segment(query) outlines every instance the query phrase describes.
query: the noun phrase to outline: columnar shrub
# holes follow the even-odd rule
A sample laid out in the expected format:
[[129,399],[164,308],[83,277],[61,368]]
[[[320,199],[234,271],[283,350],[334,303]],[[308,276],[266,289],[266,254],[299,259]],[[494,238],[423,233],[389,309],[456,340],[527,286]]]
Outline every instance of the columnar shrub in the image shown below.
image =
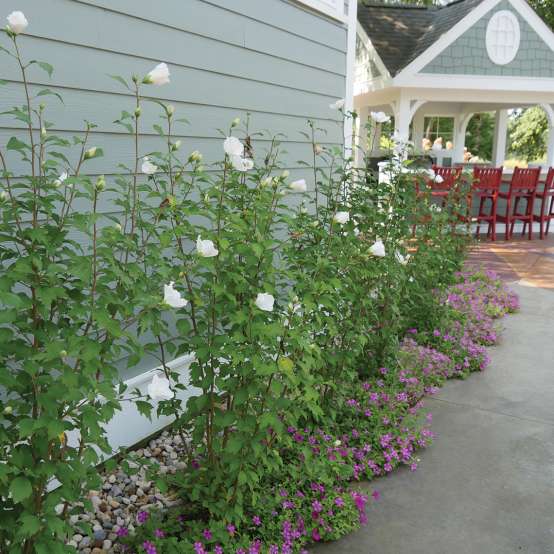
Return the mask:
[[[9,22],[7,55],[21,70],[24,102],[8,112],[22,128],[0,152],[2,191],[0,198],[0,372],[2,423],[0,427],[0,541],[12,553],[62,553],[72,507],[97,481],[96,463],[111,451],[103,429],[124,401],[133,401],[143,414],[170,414],[188,446],[188,468],[170,482],[186,500],[193,520],[218,519],[221,534],[250,520],[254,508],[270,518],[275,504],[265,498],[268,489],[277,498],[276,474],[298,483],[302,509],[312,506],[311,534],[313,539],[339,536],[322,512],[330,501],[343,508],[341,526],[349,529],[352,514],[363,514],[364,497],[346,492],[347,480],[389,471],[397,462],[411,463],[415,448],[430,438],[422,431],[414,432],[420,390],[404,386],[419,371],[411,367],[383,378],[383,367],[398,367],[403,357],[398,348],[407,328],[417,324],[422,333],[430,330],[429,312],[439,308],[434,287],[448,283],[460,265],[462,240],[452,231],[453,218],[447,205],[439,214],[429,202],[419,202],[400,151],[396,152],[389,181],[380,180],[364,167],[358,167],[337,148],[322,148],[316,124],[308,122],[313,158],[305,167],[314,178],[292,180],[280,165],[281,144],[270,136],[263,151],[248,122],[233,121],[222,135],[222,160],[206,170],[201,152],[184,153],[174,129],[184,123],[172,106],[159,102],[161,121],[152,126],[160,137],[159,150],[145,153],[141,143],[145,89],[170,83],[169,69],[162,63],[144,76],[114,77],[132,98],[115,121],[128,133],[133,150],[131,167],[119,167],[114,179],[87,176],[87,162],[103,155],[101,145],[89,144],[93,123],[87,123],[82,135],[69,140],[52,132],[43,100],[61,101],[50,89],[36,90],[29,85],[28,73],[35,70],[54,71],[46,61],[25,61],[18,47],[25,25],[19,14]],[[161,362],[146,395],[126,390],[117,373],[123,359],[132,366],[148,353]],[[170,361],[185,352],[195,354],[187,381],[171,369]],[[348,429],[361,403],[374,403],[361,429]],[[286,515],[277,521],[290,548],[297,530]],[[177,394],[187,388],[191,396],[185,406]],[[335,445],[321,427],[332,424]],[[403,450],[402,459],[392,456],[396,445]],[[312,472],[305,472],[305,459],[313,460]],[[328,475],[329,456],[338,459]]]

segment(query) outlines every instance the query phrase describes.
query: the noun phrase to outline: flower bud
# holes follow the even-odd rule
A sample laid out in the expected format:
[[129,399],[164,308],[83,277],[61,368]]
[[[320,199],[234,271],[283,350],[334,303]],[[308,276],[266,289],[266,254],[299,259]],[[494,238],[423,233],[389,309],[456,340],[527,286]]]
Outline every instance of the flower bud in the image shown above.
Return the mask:
[[117,223],[114,226],[115,230],[120,233],[122,232],[122,228],[121,224]]
[[66,350],[62,350],[59,352],[59,356],[62,358],[64,358],[68,356],[68,354]]
[[300,209],[300,213],[302,214],[306,214],[308,213],[308,209],[304,206],[303,205]]
[[96,184],[96,190],[100,192],[104,190],[106,185],[106,183],[104,175],[102,175],[98,177]]
[[41,138],[46,138],[47,134],[46,128],[43,126],[41,129]]
[[286,179],[289,177],[290,173],[288,170],[284,170],[281,175],[281,179],[285,180]]
[[85,151],[84,155],[84,159],[87,160],[95,157],[97,151],[97,147],[93,147]]
[[314,153],[317,155],[321,154],[323,151],[322,145],[316,144],[314,146]]
[[199,166],[198,165],[196,169],[197,171],[198,172],[203,172],[204,170],[204,166],[200,165]]
[[316,220],[311,223],[311,226],[315,228],[319,226],[319,222],[320,221]]
[[40,103],[39,105],[39,109],[41,112],[45,110],[46,105],[44,103]]
[[136,118],[140,117],[142,112],[141,107],[137,107],[134,112],[134,114]]
[[13,410],[14,409],[10,406],[6,406],[3,411],[3,412],[5,415],[9,415],[12,414]]
[[239,125],[240,123],[240,118],[236,117],[238,118],[234,118],[231,123],[231,127],[233,128]]
[[170,117],[173,116],[173,115],[175,111],[175,107],[172,105],[168,105],[166,108],[167,115]]
[[8,198],[8,193],[5,191],[1,191],[0,194],[0,202],[5,202]]
[[189,159],[190,162],[198,162],[202,161],[203,157],[203,156],[197,149],[190,154]]
[[263,187],[267,187],[271,185],[272,183],[272,179],[271,177],[267,177],[263,179],[262,179],[260,183],[260,186]]
[[181,140],[177,140],[176,142],[172,144],[171,149],[173,151],[175,151],[179,149],[181,145]]

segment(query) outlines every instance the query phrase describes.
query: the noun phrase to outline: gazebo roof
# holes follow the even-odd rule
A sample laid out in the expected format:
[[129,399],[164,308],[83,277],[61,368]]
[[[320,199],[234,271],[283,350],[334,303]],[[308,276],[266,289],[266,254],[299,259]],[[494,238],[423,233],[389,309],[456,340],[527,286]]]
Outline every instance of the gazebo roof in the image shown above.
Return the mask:
[[395,76],[461,20],[475,7],[481,4],[484,0],[458,0],[447,5],[436,7],[415,7],[411,5],[378,4],[361,1],[358,6],[358,20],[370,39],[379,56],[388,70],[391,76]]

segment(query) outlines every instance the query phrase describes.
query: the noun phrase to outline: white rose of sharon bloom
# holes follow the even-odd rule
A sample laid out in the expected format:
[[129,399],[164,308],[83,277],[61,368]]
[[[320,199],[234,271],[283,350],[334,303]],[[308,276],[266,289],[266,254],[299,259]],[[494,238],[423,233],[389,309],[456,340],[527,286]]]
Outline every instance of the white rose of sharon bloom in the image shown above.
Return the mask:
[[232,156],[231,159],[232,166],[237,170],[241,172],[246,172],[254,167],[254,163],[252,159],[248,158],[244,158],[240,156]]
[[402,265],[407,265],[408,262],[410,258],[410,256],[409,254],[405,256],[400,252],[398,251],[397,250],[395,255],[398,262]]
[[380,257],[385,257],[386,254],[385,247],[381,239],[378,239],[370,248],[370,252],[373,256]]
[[169,78],[170,74],[167,64],[162,62],[163,63],[158,64],[154,69],[149,72],[143,80],[143,84],[153,84],[159,86],[166,84],[170,82]]
[[158,170],[158,168],[154,163],[150,162],[148,157],[144,157],[142,165],[141,168],[143,173],[149,175],[155,174]]
[[341,212],[338,212],[334,215],[333,220],[334,222],[342,225],[346,224],[350,219],[350,215],[349,212],[343,211],[339,211]]
[[380,124],[384,123],[389,122],[391,118],[384,112],[380,111],[378,112],[371,112],[371,117],[373,121]]
[[272,294],[266,293],[258,293],[255,303],[257,307],[261,310],[269,312],[273,312],[274,302],[275,300]]
[[225,139],[223,144],[223,148],[226,154],[231,157],[242,157],[244,154],[244,146],[237,137],[232,136]]
[[330,109],[337,110],[341,110],[344,108],[345,100],[343,99],[338,99],[337,101],[329,105]]
[[172,399],[174,395],[170,388],[170,383],[168,379],[164,377],[161,377],[156,374],[155,373],[152,379],[147,388],[148,395],[154,400],[167,400]]
[[305,179],[301,179],[291,182],[289,186],[289,187],[292,191],[297,192],[306,192],[307,190],[307,185]]
[[198,235],[197,240],[196,247],[198,255],[202,257],[214,257],[218,255],[219,251],[215,247],[213,241],[209,240],[202,240],[200,235]]
[[174,289],[174,283],[172,280],[168,285],[164,285],[164,303],[168,305],[173,308],[180,308],[185,307],[189,302],[181,296],[180,292]]
[[60,186],[68,177],[68,173],[64,171],[64,172],[60,174],[58,178],[54,181],[55,186]]
[[9,30],[16,35],[21,33],[28,27],[28,22],[23,12],[19,11],[14,11],[7,16],[8,26]]

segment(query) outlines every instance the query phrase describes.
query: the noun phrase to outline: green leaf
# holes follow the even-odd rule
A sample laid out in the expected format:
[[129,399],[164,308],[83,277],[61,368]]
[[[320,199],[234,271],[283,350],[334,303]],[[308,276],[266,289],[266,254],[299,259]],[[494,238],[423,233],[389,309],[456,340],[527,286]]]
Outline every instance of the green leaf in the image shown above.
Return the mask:
[[150,420],[151,418],[152,407],[149,402],[148,402],[141,400],[136,400],[135,404],[140,414],[146,417]]
[[48,73],[49,77],[51,77],[54,69],[53,66],[46,62],[41,61],[37,60],[32,60],[27,64],[30,65],[35,64],[37,65],[46,72]]
[[32,490],[31,482],[27,479],[23,477],[17,477],[11,482],[10,487],[10,491],[12,495],[14,502],[20,502],[31,496]]
[[117,81],[127,88],[129,90],[131,90],[128,84],[125,80],[125,79],[118,75],[107,75],[111,78]]
[[8,142],[6,146],[7,150],[13,150],[22,152],[26,149],[29,150],[30,148],[27,144],[21,141],[15,137],[11,137]]
[[19,531],[22,535],[26,537],[30,537],[36,534],[40,530],[41,524],[40,520],[38,517],[28,514],[30,515],[23,515],[19,520],[21,524]]
[[57,97],[60,101],[60,102],[64,103],[62,96],[60,94],[49,89],[43,89],[37,93],[37,97],[42,96],[52,95]]

